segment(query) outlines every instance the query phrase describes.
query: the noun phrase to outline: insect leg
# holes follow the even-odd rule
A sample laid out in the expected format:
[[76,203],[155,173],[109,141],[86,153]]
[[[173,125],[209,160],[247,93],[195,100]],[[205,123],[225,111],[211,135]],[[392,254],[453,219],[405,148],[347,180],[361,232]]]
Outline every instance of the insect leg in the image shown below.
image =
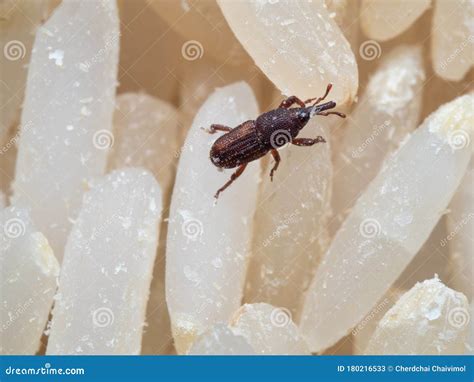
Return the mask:
[[308,138],[297,138],[293,139],[292,144],[299,146],[311,146],[317,143],[324,143],[326,142],[324,138],[322,136],[318,136],[316,139]]
[[217,131],[228,132],[229,132],[233,129],[224,125],[214,124],[213,123],[210,127],[210,129],[206,129],[202,128],[202,129],[210,134],[213,134],[217,132]]
[[319,112],[315,114],[325,116],[332,115],[336,115],[342,118],[346,118],[346,115],[343,113],[335,111],[332,111],[328,112]]
[[297,104],[301,107],[305,107],[305,103],[297,97],[295,96],[291,96],[281,102],[278,108],[284,108],[286,109],[290,107],[294,104],[296,103]]
[[270,175],[271,181],[273,181],[273,176],[277,169],[281,160],[280,156],[277,150],[276,149],[272,149],[271,151],[271,155],[272,155],[275,161],[275,165],[274,163],[272,170],[271,168]]
[[222,187],[218,189],[214,197],[217,199],[219,196],[219,194],[232,184],[244,171],[247,165],[247,163],[240,165],[237,169],[231,176],[231,177]]
[[326,90],[325,94],[321,97],[312,98],[305,101],[303,102],[306,104],[315,101],[313,105],[314,106],[318,104],[326,98],[332,88],[332,84],[330,83],[329,83],[326,89]]

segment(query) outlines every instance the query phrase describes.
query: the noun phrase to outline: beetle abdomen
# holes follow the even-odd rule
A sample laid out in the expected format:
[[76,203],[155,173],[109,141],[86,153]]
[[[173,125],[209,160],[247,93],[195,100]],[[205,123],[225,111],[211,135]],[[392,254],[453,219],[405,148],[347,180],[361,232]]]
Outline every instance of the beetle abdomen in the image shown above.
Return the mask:
[[267,150],[260,144],[255,129],[255,121],[250,120],[243,123],[222,136],[216,140],[211,148],[210,155],[210,159],[215,166],[222,168],[233,168],[241,164],[249,162],[259,158],[266,154]]

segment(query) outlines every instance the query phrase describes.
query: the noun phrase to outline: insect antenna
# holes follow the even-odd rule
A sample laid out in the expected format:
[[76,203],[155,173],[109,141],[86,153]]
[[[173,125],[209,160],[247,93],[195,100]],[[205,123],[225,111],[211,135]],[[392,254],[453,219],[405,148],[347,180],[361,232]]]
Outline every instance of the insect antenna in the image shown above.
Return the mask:
[[345,114],[338,112],[335,111],[325,112],[325,110],[333,109],[336,105],[335,101],[330,101],[323,104],[318,105],[314,105],[306,108],[306,112],[308,112],[312,118],[315,115],[322,115],[326,116],[332,114],[337,115],[342,118],[346,118]]

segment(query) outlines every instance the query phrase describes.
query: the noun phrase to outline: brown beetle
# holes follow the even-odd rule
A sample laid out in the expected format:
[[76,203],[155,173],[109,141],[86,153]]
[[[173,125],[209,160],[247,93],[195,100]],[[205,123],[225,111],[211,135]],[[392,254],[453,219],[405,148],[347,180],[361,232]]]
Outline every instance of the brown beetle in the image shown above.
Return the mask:
[[[271,181],[280,161],[280,157],[277,149],[289,143],[299,146],[310,146],[325,141],[323,137],[319,136],[314,139],[310,138],[296,138],[300,131],[308,122],[313,115],[321,115],[326,116],[332,114],[345,118],[345,114],[334,111],[327,112],[324,110],[333,109],[337,104],[332,101],[318,105],[325,99],[332,88],[332,84],[329,84],[323,97],[309,99],[303,102],[295,96],[291,96],[281,102],[278,108],[262,114],[255,120],[246,121],[234,128],[214,123],[207,132],[213,134],[219,131],[227,132],[215,141],[210,150],[210,160],[217,168],[233,168],[238,167],[229,180],[215,193],[215,198],[239,177],[244,171],[248,163],[264,156],[270,151],[276,162],[270,172]],[[315,101],[313,105],[306,108],[306,104]],[[297,108],[289,108],[295,104],[299,104]]]

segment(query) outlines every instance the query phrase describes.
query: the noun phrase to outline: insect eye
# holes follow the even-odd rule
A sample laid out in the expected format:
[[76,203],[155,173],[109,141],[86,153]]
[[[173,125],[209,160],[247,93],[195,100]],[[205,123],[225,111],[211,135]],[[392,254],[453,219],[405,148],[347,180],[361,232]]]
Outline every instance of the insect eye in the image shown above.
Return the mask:
[[301,112],[297,114],[299,115],[298,116],[299,120],[305,121],[303,120],[308,120],[309,116],[310,115],[306,112]]

